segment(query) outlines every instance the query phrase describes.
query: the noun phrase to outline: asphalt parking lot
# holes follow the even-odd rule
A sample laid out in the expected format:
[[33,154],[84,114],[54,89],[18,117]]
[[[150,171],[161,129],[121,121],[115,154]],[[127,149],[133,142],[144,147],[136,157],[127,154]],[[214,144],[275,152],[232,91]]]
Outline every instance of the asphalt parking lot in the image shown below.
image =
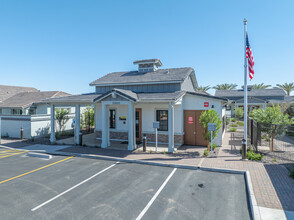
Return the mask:
[[233,174],[148,165],[73,157],[54,156],[49,160],[32,157],[27,157],[25,151],[11,152],[0,148],[0,207],[1,219],[219,219],[250,219],[249,207],[246,193],[244,176],[240,174]]

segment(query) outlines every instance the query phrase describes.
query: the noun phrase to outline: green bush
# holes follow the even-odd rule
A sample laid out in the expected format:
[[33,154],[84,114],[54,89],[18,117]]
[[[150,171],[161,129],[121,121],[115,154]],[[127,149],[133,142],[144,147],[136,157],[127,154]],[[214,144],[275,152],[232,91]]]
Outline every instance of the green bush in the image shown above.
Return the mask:
[[244,122],[238,122],[236,123],[240,126],[244,126]]
[[231,120],[232,122],[236,122],[236,118],[232,118]]
[[226,118],[226,124],[227,126],[230,122],[230,119],[228,118]]
[[236,124],[232,124],[229,126],[234,127],[238,127],[238,125]]
[[207,156],[209,155],[209,151],[207,150],[204,151],[204,156],[208,157]]
[[258,153],[256,153],[253,151],[247,151],[246,155],[247,159],[252,160],[256,160],[257,161],[262,160],[262,159],[264,155],[262,153],[262,155]]
[[244,114],[244,110],[241,108],[239,107],[235,109],[235,114],[239,121],[240,118],[243,118]]
[[234,127],[233,127],[229,129],[229,132],[236,132],[238,130]]
[[294,169],[293,169],[289,172],[289,176],[294,179]]
[[213,149],[213,151],[217,148],[217,144],[213,143],[212,145]]

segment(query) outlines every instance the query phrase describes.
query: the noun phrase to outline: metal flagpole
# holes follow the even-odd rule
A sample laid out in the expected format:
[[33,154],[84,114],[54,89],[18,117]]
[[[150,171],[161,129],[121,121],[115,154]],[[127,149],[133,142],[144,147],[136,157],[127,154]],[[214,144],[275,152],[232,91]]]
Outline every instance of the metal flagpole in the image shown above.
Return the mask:
[[244,20],[244,57],[244,134],[242,154],[242,159],[246,159],[247,145],[247,64],[246,51],[246,47],[247,29],[247,21],[245,17]]

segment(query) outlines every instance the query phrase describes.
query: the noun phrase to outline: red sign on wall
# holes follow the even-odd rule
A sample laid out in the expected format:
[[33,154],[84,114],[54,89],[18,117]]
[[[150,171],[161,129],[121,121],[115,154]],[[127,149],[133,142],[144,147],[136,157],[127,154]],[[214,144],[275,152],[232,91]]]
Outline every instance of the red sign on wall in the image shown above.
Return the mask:
[[193,117],[192,116],[188,116],[188,124],[193,124]]
[[209,107],[209,102],[204,102],[204,107]]

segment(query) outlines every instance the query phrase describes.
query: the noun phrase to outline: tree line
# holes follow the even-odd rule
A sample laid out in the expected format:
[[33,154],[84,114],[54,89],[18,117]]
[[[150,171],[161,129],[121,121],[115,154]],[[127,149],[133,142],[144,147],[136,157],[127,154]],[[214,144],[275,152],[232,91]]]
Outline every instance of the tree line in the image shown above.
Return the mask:
[[[199,91],[205,91],[205,92],[209,90],[209,89],[222,90],[232,90],[236,89],[238,85],[237,84],[233,84],[226,83],[222,84],[219,84],[215,86],[211,87],[212,86],[198,86],[196,90]],[[293,90],[294,92],[294,83],[285,83],[283,84],[276,84],[276,87],[283,89],[286,92],[287,96],[290,96],[290,94]],[[264,89],[272,87],[271,85],[267,85],[263,83],[259,83],[261,84],[254,84],[252,88],[253,89]]]

